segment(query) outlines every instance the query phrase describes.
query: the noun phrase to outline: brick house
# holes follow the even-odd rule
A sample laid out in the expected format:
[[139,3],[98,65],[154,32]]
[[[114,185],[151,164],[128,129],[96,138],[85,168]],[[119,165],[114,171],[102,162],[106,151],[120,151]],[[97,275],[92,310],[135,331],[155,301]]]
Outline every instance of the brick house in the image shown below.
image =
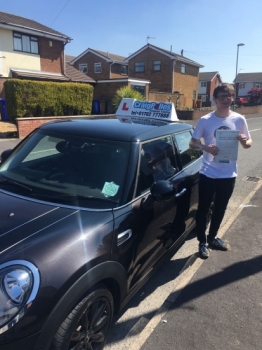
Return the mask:
[[214,105],[213,98],[213,92],[216,87],[222,83],[221,75],[217,72],[201,72],[199,73],[198,94],[198,99],[202,101],[202,106],[205,107],[210,107]]
[[160,92],[170,94],[178,93],[178,94],[182,95],[182,102],[180,98],[180,107],[195,107],[195,103],[198,95],[198,86],[199,68],[203,67],[202,65],[183,56],[183,51],[181,55],[175,53],[170,50],[163,49],[150,44],[148,44],[143,47],[125,59],[124,62],[128,63],[128,75],[134,79],[145,79],[151,82],[149,92]]
[[256,87],[262,88],[262,72],[259,72],[255,73],[238,73],[236,77],[236,96],[239,97],[243,97],[248,95],[247,92],[253,88]]
[[117,55],[107,52],[100,51],[89,48],[73,59],[69,64],[72,65],[77,69],[84,73],[89,75],[92,79],[97,80],[111,79],[127,77],[128,75],[128,64],[124,61],[125,57]]
[[0,12],[0,97],[4,97],[3,84],[5,80],[13,77],[20,78],[59,81],[70,81],[70,79],[66,74],[66,68],[64,50],[65,45],[71,41],[70,37],[65,35],[35,21],[22,17],[11,14]]
[[72,60],[68,63],[83,73],[95,80],[94,89],[94,100],[98,100],[100,104],[100,113],[104,114],[107,113],[111,114],[115,112],[115,109],[112,104],[112,101],[118,89],[123,87],[128,86],[138,91],[148,99],[149,85],[150,81],[143,79],[134,79],[128,77],[128,63],[124,61],[125,57],[110,53],[96,50],[89,48],[88,49],[76,57],[71,56]]

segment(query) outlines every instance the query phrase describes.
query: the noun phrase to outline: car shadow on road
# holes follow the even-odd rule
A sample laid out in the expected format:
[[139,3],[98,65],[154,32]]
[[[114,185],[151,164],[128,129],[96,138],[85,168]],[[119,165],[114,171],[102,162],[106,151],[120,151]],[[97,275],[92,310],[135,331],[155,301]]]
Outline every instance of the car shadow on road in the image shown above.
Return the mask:
[[[255,275],[262,271],[262,255],[260,255],[248,260],[238,262],[233,264],[218,272],[188,284],[183,290],[183,291],[171,306],[172,309],[181,307],[190,301],[200,297],[222,287]],[[166,283],[177,276],[179,270],[184,264],[186,259],[180,259],[180,261],[170,261],[154,275],[144,288],[142,288],[142,293],[137,293],[122,312],[118,316],[114,318],[110,334],[107,343],[109,346],[122,340],[128,335],[131,336],[141,332],[149,321],[153,317],[157,310],[145,313],[141,317],[141,314],[126,321],[117,324],[118,319],[123,315],[127,308],[133,307],[137,305],[158,287]],[[172,298],[172,293],[168,296]],[[137,323],[139,327],[134,327]]]

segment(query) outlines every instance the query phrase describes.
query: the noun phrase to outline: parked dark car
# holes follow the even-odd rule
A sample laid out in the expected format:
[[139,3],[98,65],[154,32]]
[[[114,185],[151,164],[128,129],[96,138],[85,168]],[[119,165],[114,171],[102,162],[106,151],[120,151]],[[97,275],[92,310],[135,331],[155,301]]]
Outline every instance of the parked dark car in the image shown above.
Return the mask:
[[162,126],[127,124],[113,120],[72,120],[45,124],[22,141],[11,151],[4,151],[0,171],[0,350],[102,349],[105,343],[113,313],[119,311],[148,279],[164,259],[170,258],[185,239],[194,226],[198,197],[199,170],[202,159],[201,151],[188,149],[192,131],[191,125],[177,122]]

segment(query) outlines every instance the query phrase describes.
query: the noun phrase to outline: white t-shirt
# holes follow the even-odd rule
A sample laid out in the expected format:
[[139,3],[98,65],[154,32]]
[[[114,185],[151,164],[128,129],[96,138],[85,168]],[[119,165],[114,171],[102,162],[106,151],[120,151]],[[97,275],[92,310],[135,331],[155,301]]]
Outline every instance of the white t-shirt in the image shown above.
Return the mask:
[[[230,115],[228,117],[224,118],[217,117],[213,112],[204,116],[200,118],[197,124],[193,133],[193,138],[198,139],[203,138],[206,145],[212,144],[216,145],[216,139],[215,134],[216,130],[221,129],[239,130],[239,134],[245,134],[248,139],[250,136],[247,125],[246,120],[243,116],[235,112],[231,111]],[[203,154],[203,161],[202,166],[200,172],[208,177],[213,178],[229,178],[237,176],[237,165],[236,161],[229,161],[229,163],[220,163],[215,161],[213,155],[204,151]]]

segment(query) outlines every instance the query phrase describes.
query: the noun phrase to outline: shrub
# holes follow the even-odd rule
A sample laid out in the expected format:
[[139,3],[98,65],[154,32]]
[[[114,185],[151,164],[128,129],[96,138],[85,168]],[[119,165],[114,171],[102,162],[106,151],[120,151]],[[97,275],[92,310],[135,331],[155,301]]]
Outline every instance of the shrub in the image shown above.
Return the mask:
[[77,83],[67,83],[45,82],[17,79],[11,79],[4,82],[5,93],[8,113],[10,119],[14,121],[18,117],[22,118],[25,117],[50,116],[81,115],[90,114],[92,109],[93,87],[87,84]]
[[131,98],[139,100],[143,100],[145,99],[143,95],[130,87],[126,86],[127,87],[123,87],[117,90],[116,93],[115,97],[113,99],[113,106],[117,109],[120,103],[123,98]]

